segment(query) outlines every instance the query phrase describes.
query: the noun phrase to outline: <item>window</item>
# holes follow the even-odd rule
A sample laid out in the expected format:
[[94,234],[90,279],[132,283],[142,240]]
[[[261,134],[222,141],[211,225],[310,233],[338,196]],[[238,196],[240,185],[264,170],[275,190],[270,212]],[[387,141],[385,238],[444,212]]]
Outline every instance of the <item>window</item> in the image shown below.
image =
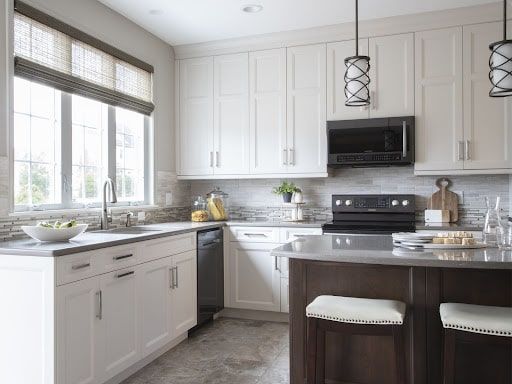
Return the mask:
[[76,95],[71,95],[47,86],[16,77],[14,83],[14,175],[15,179],[14,196],[15,210],[55,208],[76,208],[100,205],[103,183],[108,175],[115,180],[120,204],[139,204],[148,202],[145,183],[147,179],[145,173],[148,157],[146,134],[148,127],[149,117],[139,113]]
[[108,176],[115,180],[120,204],[148,202],[148,143],[149,117],[154,109],[152,87],[152,66],[21,1],[15,0],[13,29],[14,73],[13,139],[14,143],[14,204],[16,210],[55,208],[74,208],[99,205],[104,181]]

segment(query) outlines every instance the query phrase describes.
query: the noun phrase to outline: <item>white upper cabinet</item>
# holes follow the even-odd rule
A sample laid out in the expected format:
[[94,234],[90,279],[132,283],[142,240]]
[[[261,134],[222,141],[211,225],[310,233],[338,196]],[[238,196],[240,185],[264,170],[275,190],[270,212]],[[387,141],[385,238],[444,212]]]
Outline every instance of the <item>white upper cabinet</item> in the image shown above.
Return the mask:
[[406,34],[369,38],[370,75],[370,94],[371,98],[370,111],[370,117],[375,118],[379,117],[410,116],[414,115],[414,34]]
[[214,132],[213,127],[214,119],[213,88],[214,82],[213,57],[181,60],[179,70],[179,92],[180,96],[179,109],[179,151],[178,166],[180,175],[207,175],[213,173],[214,151]]
[[416,153],[415,170],[459,170],[463,168],[463,129],[462,74],[462,27],[419,32],[415,34],[415,80],[416,84],[415,101],[416,123]]
[[489,169],[512,168],[511,150],[512,146],[510,129],[512,122],[511,108],[512,104],[512,98],[493,98],[488,95],[491,85],[488,77],[489,71],[489,43],[499,40],[502,35],[502,23],[486,23],[476,25],[464,26],[464,45],[463,49],[464,55],[464,96],[464,169]]
[[249,174],[249,117],[248,102],[249,74],[248,53],[237,54],[216,56],[214,60],[214,145],[215,149],[214,158],[214,173],[226,175],[233,174]]
[[250,174],[269,174],[286,172],[287,145],[286,140],[286,48],[269,50],[249,53],[250,123],[250,145],[251,149]]
[[326,44],[313,45],[292,47],[287,49],[287,165],[289,174],[312,173],[327,173],[326,134]]
[[[366,107],[350,107],[345,105],[346,97],[344,92],[345,86],[345,81],[344,77],[346,70],[344,59],[355,55],[355,39],[346,41],[336,42],[327,44],[327,121],[338,120],[361,119],[369,118],[369,109]],[[368,55],[368,39],[359,39],[359,55]],[[372,58],[369,65],[373,66]]]

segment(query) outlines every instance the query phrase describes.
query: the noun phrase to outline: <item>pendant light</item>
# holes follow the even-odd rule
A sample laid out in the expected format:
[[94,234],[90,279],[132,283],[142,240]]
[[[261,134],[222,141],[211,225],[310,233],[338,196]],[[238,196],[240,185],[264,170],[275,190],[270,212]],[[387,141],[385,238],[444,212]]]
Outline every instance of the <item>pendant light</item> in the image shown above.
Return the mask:
[[345,106],[365,106],[370,104],[370,98],[369,87],[370,79],[368,74],[370,67],[370,58],[367,56],[359,56],[358,25],[358,0],[355,0],[355,40],[356,52],[355,56],[345,58],[345,62],[346,70],[344,78],[345,82],[345,93],[346,99]]
[[492,52],[489,61],[490,70],[489,74],[489,78],[493,86],[489,93],[490,97],[503,97],[512,95],[512,40],[507,40],[507,0],[503,0],[503,40],[490,44],[489,48]]

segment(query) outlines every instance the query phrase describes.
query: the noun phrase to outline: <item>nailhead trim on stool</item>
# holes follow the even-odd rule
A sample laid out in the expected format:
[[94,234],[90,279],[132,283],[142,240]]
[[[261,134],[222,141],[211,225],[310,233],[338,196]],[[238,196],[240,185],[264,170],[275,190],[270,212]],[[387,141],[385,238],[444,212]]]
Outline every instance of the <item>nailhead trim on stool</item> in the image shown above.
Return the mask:
[[444,303],[440,305],[440,314],[443,327],[467,332],[508,337],[512,337],[512,308],[487,306],[453,303]]

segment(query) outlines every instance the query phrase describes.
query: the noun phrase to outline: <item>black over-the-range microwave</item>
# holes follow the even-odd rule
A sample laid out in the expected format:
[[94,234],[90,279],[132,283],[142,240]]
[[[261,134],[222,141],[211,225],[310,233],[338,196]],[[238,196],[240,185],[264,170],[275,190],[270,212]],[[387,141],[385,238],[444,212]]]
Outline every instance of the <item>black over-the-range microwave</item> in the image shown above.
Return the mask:
[[328,167],[337,168],[345,166],[362,167],[400,165],[406,165],[413,164],[415,155],[414,148],[415,139],[414,132],[415,121],[414,116],[401,117],[381,118],[335,121],[327,121],[328,154]]

